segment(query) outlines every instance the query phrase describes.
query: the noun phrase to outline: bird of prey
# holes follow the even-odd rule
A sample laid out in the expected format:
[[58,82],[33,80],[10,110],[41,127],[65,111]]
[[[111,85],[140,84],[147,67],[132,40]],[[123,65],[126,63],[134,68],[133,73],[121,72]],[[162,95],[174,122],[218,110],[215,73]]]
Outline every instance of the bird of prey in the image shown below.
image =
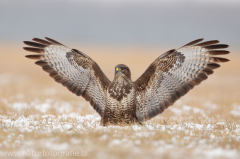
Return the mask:
[[204,39],[198,39],[191,42],[178,49],[172,49],[159,56],[136,81],[131,81],[131,73],[129,67],[123,64],[116,64],[114,80],[110,81],[103,72],[95,61],[81,51],[75,49],[71,49],[60,43],[50,38],[45,38],[45,40],[34,38],[35,42],[27,41],[23,43],[32,47],[24,47],[25,50],[38,54],[28,55],[25,57],[39,61],[34,62],[40,66],[57,82],[68,88],[71,92],[86,99],[101,117],[101,124],[104,126],[111,124],[116,125],[125,124],[142,123],[147,120],[152,118],[161,113],[170,106],[177,100],[203,81],[207,79],[209,75],[213,74],[213,69],[220,67],[219,63],[229,61],[228,59],[220,57],[216,57],[216,55],[224,55],[230,52],[223,49],[229,46],[221,43],[220,45],[218,40],[200,42]]

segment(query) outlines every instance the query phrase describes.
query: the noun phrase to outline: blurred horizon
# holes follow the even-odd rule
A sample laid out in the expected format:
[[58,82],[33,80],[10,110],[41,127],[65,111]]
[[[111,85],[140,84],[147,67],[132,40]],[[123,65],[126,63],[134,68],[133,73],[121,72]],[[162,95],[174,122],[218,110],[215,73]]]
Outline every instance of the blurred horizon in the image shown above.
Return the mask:
[[206,40],[218,40],[222,43],[229,44],[231,49],[239,49],[240,34],[239,30],[240,26],[240,2],[235,0],[227,1],[222,0],[204,1],[197,0],[191,1],[187,0],[167,1],[160,1],[152,0],[148,1],[142,0],[134,1],[120,0],[96,0],[88,1],[84,0],[80,1],[72,0],[68,1],[58,0],[48,1],[44,0],[40,1],[34,1],[24,0],[20,1],[8,0],[0,0],[0,43],[5,44],[22,45],[22,41],[26,40],[30,40],[34,37],[42,38],[46,36],[61,42],[70,47],[78,45],[120,47],[142,47],[167,48],[172,49],[172,47],[177,48],[195,39],[203,38]]

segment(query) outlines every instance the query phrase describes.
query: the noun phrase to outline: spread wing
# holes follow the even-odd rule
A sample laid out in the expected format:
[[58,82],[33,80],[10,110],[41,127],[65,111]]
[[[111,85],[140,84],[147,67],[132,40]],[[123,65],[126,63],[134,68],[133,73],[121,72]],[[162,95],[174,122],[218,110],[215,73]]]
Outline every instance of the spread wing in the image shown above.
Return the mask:
[[82,95],[93,107],[100,115],[102,115],[105,107],[105,96],[108,86],[110,82],[109,80],[105,75],[97,64],[89,57],[80,51],[75,49],[71,49],[54,40],[47,38],[44,40],[36,38],[32,40],[36,42],[23,41],[26,45],[33,46],[31,47],[24,47],[24,49],[31,52],[38,53],[34,55],[28,55],[25,57],[32,59],[39,60],[34,63],[41,66],[43,70],[49,73],[50,77],[54,78],[55,81],[61,84],[66,87],[72,92],[78,96]]
[[215,55],[222,55],[227,54],[230,52],[221,49],[229,47],[228,45],[222,44],[216,44],[220,42],[216,40],[198,43],[204,39],[198,39],[187,44],[179,49],[175,50],[171,50],[163,54],[154,61],[148,68],[134,83],[136,91],[137,108],[136,113],[137,117],[140,122],[151,118],[163,112],[167,108],[172,105],[177,100],[203,81],[207,79],[209,74],[213,74],[213,70],[221,66],[217,63],[230,61],[227,59],[219,57],[215,57]]

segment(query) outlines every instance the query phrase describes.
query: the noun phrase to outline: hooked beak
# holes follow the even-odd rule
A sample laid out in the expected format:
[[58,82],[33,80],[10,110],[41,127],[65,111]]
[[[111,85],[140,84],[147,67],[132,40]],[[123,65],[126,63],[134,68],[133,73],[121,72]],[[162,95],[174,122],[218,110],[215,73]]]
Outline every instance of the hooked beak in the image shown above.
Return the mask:
[[120,72],[122,71],[118,68],[116,68],[115,73],[116,75],[119,71]]

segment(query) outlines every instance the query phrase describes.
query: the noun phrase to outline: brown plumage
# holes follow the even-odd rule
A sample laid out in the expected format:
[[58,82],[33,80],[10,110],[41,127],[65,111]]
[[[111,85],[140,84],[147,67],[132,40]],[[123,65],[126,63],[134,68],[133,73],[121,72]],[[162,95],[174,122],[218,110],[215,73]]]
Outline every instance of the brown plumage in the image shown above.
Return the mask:
[[78,96],[84,97],[102,117],[101,122],[104,126],[110,124],[122,124],[141,123],[161,113],[170,106],[177,100],[203,81],[207,79],[209,75],[213,74],[213,70],[221,66],[217,63],[230,61],[228,59],[220,57],[215,57],[215,55],[224,55],[230,53],[225,50],[220,50],[228,47],[228,45],[222,44],[216,44],[220,42],[215,40],[199,43],[204,39],[199,39],[191,42],[176,50],[174,49],[167,52],[158,57],[134,83],[131,79],[131,73],[129,68],[125,64],[120,64],[115,67],[115,76],[112,82],[107,78],[98,65],[98,64],[85,54],[75,49],[71,49],[56,41],[49,38],[45,40],[34,38],[32,42],[25,41],[24,43],[33,47],[24,47],[24,49],[31,52],[38,53],[34,55],[26,55],[27,58],[38,60],[34,63],[42,67],[43,70],[49,73],[50,77],[54,78],[56,82],[60,83]]

